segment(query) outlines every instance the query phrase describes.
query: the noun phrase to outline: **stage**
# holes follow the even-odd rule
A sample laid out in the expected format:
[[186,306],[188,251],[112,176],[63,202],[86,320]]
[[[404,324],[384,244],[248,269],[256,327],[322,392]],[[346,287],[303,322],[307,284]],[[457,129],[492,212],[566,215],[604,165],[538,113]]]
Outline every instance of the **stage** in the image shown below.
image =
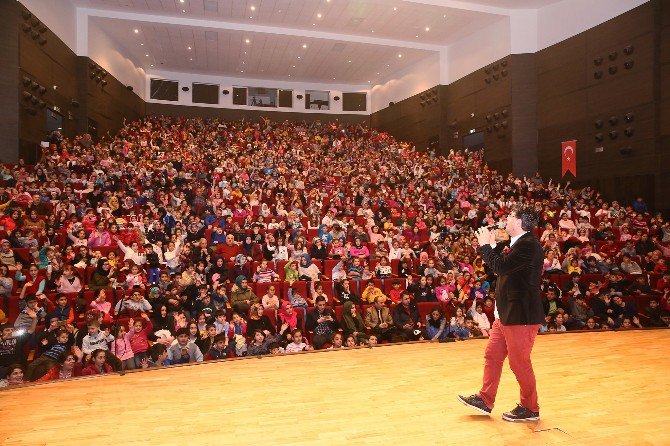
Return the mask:
[[476,415],[456,400],[456,393],[471,394],[480,387],[485,340],[450,343],[416,343],[346,351],[321,352],[210,363],[36,385],[0,392],[1,445],[223,445],[383,445],[394,444],[427,445],[670,445],[666,408],[670,406],[670,329],[632,332],[572,333],[537,337],[533,358],[538,383],[542,421],[518,425],[500,420],[501,413],[513,408],[518,401],[518,387],[506,362],[497,403],[491,417]]

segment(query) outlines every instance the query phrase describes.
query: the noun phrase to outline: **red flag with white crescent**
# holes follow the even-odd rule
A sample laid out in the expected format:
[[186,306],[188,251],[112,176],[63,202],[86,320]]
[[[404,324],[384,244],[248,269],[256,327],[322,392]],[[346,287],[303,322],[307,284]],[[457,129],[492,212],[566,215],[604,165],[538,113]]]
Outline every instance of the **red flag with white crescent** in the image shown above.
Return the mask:
[[565,176],[567,172],[571,172],[576,178],[576,160],[577,140],[567,141],[562,143],[562,176]]

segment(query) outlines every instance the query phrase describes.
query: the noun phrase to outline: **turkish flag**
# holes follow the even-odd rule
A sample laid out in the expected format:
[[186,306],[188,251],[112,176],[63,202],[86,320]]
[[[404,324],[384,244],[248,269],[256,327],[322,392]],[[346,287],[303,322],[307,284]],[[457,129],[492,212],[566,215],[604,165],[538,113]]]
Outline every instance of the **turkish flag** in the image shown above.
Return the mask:
[[576,160],[577,140],[567,141],[562,143],[562,176],[565,176],[568,171],[572,173],[576,178]]

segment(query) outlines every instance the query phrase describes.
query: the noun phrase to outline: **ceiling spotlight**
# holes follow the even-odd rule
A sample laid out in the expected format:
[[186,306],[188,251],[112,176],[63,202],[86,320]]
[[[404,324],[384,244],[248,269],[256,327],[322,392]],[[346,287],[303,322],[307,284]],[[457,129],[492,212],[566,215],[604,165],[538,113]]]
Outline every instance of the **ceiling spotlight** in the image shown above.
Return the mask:
[[366,82],[371,83],[371,81],[369,80]]
[[297,56],[298,59],[301,59],[301,56]]
[[414,36],[417,38],[419,38],[419,35]]
[[183,8],[182,13],[186,13],[186,10],[184,9]]
[[250,43],[250,39],[245,39],[245,43],[249,44]]
[[373,33],[376,31],[372,30],[370,31]]
[[402,54],[398,54],[398,58],[402,58]]
[[149,57],[149,54],[145,54],[146,57]]
[[188,59],[191,61],[193,61],[193,58]]
[[188,50],[192,50],[192,47],[190,46],[187,47]]
[[139,29],[134,29],[134,33],[137,33],[135,34],[139,33]]
[[430,31],[430,28],[429,27],[425,27],[425,31]]
[[307,48],[307,46],[308,45],[304,44],[303,43],[302,48]]
[[150,67],[154,67],[153,63],[152,65],[151,63]]
[[397,7],[394,7],[393,10],[396,11],[397,11]]
[[245,50],[244,52],[245,56],[247,53]]
[[353,61],[349,60],[348,59],[348,63],[351,63]]
[[295,68],[297,66],[293,65],[292,64],[292,68]]
[[144,43],[139,44],[142,46],[144,46]]
[[387,67],[390,67],[390,64],[387,64]]
[[334,80],[335,80],[335,77],[331,78]]
[[244,70],[241,70],[240,73],[244,73]]
[[322,14],[320,13],[318,13],[317,16],[317,18],[322,18]]
[[255,11],[256,9],[256,7],[252,5],[251,8],[250,6],[251,11]]
[[443,14],[443,18],[447,18],[447,17],[446,13],[444,16]]
[[180,3],[183,3],[181,4],[185,3],[185,0],[180,0]]
[[314,24],[313,22],[312,26],[316,26],[315,22]]

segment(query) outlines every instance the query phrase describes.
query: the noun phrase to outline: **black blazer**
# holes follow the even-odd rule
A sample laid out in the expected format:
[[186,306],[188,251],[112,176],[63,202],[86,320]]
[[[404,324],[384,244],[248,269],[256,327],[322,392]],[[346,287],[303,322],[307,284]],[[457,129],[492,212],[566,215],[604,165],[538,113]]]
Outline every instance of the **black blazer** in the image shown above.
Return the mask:
[[516,241],[507,254],[502,254],[488,245],[480,247],[479,252],[492,271],[498,275],[495,297],[500,320],[503,325],[527,325],[542,324],[545,319],[540,291],[540,287],[544,256],[542,247],[538,239],[530,232],[523,235]]

